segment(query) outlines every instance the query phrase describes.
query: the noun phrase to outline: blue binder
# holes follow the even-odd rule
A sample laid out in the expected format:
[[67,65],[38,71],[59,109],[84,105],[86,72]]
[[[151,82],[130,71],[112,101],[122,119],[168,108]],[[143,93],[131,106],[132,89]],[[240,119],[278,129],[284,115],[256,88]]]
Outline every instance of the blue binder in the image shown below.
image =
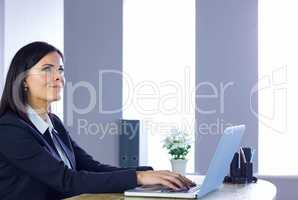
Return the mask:
[[120,121],[120,127],[119,148],[119,163],[120,167],[135,167],[139,166],[139,145],[140,125],[140,121],[138,120],[127,120],[123,119],[121,120]]

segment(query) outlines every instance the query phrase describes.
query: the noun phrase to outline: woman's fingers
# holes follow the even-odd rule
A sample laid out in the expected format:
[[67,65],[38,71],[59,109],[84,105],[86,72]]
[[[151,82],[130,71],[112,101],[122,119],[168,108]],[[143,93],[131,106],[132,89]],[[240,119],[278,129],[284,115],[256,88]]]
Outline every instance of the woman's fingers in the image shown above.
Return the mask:
[[188,187],[192,187],[196,185],[196,184],[189,179],[184,176],[181,175],[181,174],[165,170],[164,170],[162,171],[161,172],[161,173],[166,174],[170,176],[173,176],[180,180],[182,182],[183,182],[184,185]]
[[188,186],[192,187],[196,185],[195,183],[186,177],[180,174],[175,174],[178,176],[180,176],[178,177],[184,181],[184,182],[188,184]]
[[186,177],[181,175],[180,175],[183,180],[187,183],[189,187],[193,187],[197,185],[192,181]]
[[169,181],[168,181],[165,179],[161,179],[160,184],[162,184],[162,185],[172,189],[175,190],[179,190],[179,187],[178,187]]
[[188,188],[192,182],[188,179],[187,178],[182,176],[179,174],[168,171],[137,171],[137,180],[138,184],[145,185],[161,184],[174,190],[180,190],[178,189]]
[[161,174],[160,177],[163,179],[167,180],[168,182],[172,182],[171,183],[176,185],[177,186],[179,187],[177,188],[182,188],[187,187],[183,181],[176,177],[169,175],[165,174]]

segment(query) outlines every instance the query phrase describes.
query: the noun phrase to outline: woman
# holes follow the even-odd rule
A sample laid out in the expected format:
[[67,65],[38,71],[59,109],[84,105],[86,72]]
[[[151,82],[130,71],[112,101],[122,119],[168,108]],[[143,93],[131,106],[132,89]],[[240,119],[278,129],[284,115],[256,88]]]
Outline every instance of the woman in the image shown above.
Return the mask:
[[71,138],[68,132],[58,117],[49,111],[50,104],[60,99],[60,92],[64,85],[63,62],[63,55],[58,49],[44,42],[33,42],[20,49],[13,58],[7,75],[0,105],[0,199],[36,199],[40,200],[45,199],[51,200],[65,198],[84,193],[122,192],[138,185],[145,185],[160,184],[175,189],[192,186],[192,182],[183,176],[167,171],[154,171],[149,167],[140,167],[135,169],[127,168],[120,168],[102,164],[96,161],[77,144]]

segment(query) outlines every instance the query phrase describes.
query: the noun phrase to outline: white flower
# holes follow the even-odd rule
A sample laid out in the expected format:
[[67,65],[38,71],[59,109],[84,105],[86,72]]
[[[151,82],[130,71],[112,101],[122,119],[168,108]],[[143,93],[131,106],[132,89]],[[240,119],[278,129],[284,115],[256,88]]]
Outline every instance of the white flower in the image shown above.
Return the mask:
[[171,134],[166,137],[163,141],[163,148],[165,148],[167,149],[169,154],[174,158],[172,159],[185,159],[185,157],[188,153],[191,146],[189,146],[193,143],[192,139],[190,135],[184,132],[180,131],[176,129],[172,129],[171,132]]

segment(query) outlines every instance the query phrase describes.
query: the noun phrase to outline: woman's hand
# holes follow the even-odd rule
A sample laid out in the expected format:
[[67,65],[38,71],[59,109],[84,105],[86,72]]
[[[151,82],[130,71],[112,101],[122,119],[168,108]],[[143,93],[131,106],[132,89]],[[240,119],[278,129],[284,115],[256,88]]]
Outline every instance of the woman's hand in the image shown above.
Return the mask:
[[166,170],[162,170],[160,171],[137,171],[137,181],[139,185],[151,185],[160,184],[164,186],[168,187],[172,189],[177,190],[184,188],[188,188],[194,186],[196,184],[187,178],[177,173],[168,171]]

